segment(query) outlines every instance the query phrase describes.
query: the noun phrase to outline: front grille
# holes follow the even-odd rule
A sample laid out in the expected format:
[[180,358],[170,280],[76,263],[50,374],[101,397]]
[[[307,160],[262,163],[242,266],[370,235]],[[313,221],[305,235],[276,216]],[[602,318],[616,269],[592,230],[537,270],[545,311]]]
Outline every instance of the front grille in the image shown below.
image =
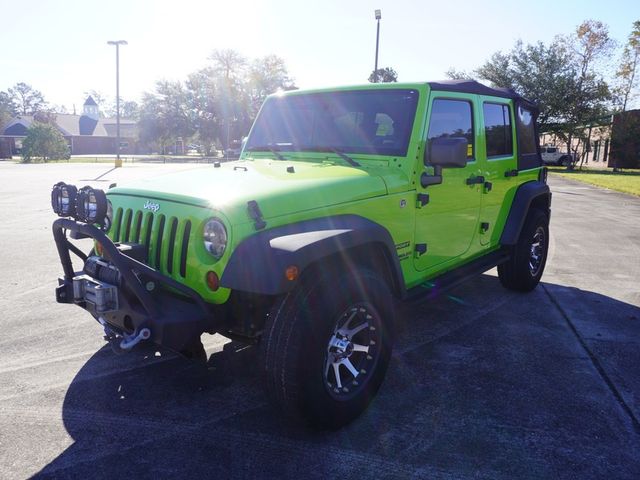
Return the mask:
[[176,277],[186,278],[186,267],[191,229],[191,221],[176,218],[144,211],[118,208],[115,213],[112,229],[112,238],[114,242],[142,243],[147,249],[148,265],[163,273]]

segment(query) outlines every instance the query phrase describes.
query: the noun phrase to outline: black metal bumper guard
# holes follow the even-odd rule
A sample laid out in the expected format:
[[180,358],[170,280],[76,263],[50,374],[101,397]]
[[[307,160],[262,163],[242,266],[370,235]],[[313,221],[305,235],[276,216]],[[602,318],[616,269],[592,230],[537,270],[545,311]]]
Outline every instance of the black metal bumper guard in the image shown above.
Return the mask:
[[[95,226],[78,222],[67,218],[59,218],[52,224],[52,231],[64,272],[64,278],[56,293],[58,303],[75,303],[73,297],[73,279],[77,274],[73,268],[70,251],[85,261],[89,258],[80,249],[68,240],[66,231],[75,232],[99,242],[103,248],[103,257],[116,267],[124,281],[126,287],[118,286],[118,295],[123,295],[123,287],[138,300],[143,310],[142,320],[139,310],[135,312],[119,311],[122,316],[132,313],[134,333],[143,328],[150,328],[151,338],[154,342],[174,350],[180,351],[205,331],[211,331],[215,324],[212,307],[204,301],[197,292],[135,259],[123,254],[105,233]],[[165,285],[179,292],[192,301],[183,300],[169,294],[156,295],[146,289],[139,279],[138,275]],[[115,324],[116,328],[126,331],[124,324]]]

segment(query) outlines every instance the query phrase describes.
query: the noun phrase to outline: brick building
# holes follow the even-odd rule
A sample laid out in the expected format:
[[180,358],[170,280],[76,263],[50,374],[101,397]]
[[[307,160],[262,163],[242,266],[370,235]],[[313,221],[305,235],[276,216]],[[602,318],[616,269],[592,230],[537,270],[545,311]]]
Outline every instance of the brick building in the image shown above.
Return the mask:
[[[83,155],[116,154],[116,135],[117,125],[116,118],[104,118],[100,117],[99,107],[92,97],[88,97],[83,106],[83,115],[67,114],[53,114],[53,122],[67,141],[72,155]],[[0,158],[8,158],[21,152],[22,140],[26,137],[28,129],[35,120],[33,116],[16,116],[0,132]],[[137,154],[137,125],[134,120],[120,118],[120,134],[121,154]]]

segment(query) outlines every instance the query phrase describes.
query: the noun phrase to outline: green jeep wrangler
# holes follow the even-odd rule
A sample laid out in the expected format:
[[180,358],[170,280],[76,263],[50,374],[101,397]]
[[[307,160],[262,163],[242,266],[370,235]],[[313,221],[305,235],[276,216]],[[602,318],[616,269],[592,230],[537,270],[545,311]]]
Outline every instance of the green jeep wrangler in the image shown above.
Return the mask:
[[[103,326],[108,340],[119,349],[128,350],[146,339],[193,358],[206,358],[200,339],[201,333],[218,333],[236,341],[258,345],[259,366],[269,398],[286,413],[320,426],[336,428],[359,416],[382,384],[394,341],[396,301],[438,293],[470,277],[497,266],[501,285],[516,291],[530,291],[539,283],[547,257],[551,195],[539,151],[535,106],[512,91],[493,89],[472,81],[384,84],[274,94],[265,102],[251,130],[239,160],[157,177],[128,186],[113,186],[107,191],[58,183],[52,190],[52,207],[59,217],[52,228],[64,272],[56,292],[57,302],[81,305]],[[68,239],[93,238],[95,248],[87,255]],[[83,271],[73,270],[70,253],[82,258]]]

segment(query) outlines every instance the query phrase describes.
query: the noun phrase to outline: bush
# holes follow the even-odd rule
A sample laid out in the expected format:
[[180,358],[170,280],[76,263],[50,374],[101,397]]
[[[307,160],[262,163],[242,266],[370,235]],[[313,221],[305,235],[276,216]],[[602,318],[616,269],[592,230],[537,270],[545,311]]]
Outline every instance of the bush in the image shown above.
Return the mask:
[[22,159],[23,163],[29,163],[40,159],[45,162],[54,159],[69,159],[69,148],[66,141],[58,129],[48,123],[34,122],[28,130],[28,133],[22,144]]

